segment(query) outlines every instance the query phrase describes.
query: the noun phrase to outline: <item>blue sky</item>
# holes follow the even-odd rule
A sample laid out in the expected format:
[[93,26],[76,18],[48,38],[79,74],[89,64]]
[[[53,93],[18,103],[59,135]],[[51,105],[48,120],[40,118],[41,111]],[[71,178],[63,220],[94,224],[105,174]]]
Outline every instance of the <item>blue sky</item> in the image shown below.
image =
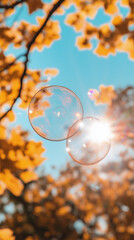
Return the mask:
[[[94,88],[98,89],[100,84],[108,85],[112,85],[116,88],[134,84],[134,79],[133,72],[134,62],[129,59],[127,53],[119,53],[115,56],[109,56],[108,58],[104,58],[96,56],[92,51],[79,51],[75,45],[76,35],[80,35],[80,33],[76,33],[72,28],[64,24],[65,16],[57,16],[53,18],[60,20],[61,32],[61,40],[54,42],[50,48],[46,48],[41,52],[35,51],[31,53],[30,58],[29,68],[36,69],[57,68],[59,69],[59,75],[54,78],[50,81],[50,85],[59,85],[64,86],[70,89],[76,93],[80,99],[82,103],[84,110],[85,116],[98,116],[103,115],[103,110],[102,106],[94,106],[90,99],[88,98],[87,93],[90,88]],[[38,141],[42,141],[43,144],[47,150],[45,155],[48,159],[43,165],[43,169],[46,169],[47,172],[52,171],[49,166],[54,165],[58,168],[65,165],[66,161],[69,157],[65,150],[66,145],[66,141],[60,142],[51,142],[44,139],[39,136],[35,133],[30,125],[28,118],[28,111],[21,111],[15,106],[16,115],[17,117],[15,125],[22,125],[22,128],[28,129],[30,133],[30,138]],[[42,11],[38,11],[29,17],[28,12],[26,5],[24,6],[20,13],[21,13],[17,20],[18,21],[24,19],[34,24],[36,23],[36,16],[43,16]],[[104,14],[101,8],[96,17],[91,22],[97,26],[106,23],[110,20],[110,16]],[[19,50],[11,47],[7,50],[7,54],[12,53],[17,56],[19,53],[25,51],[22,48]],[[129,9],[127,8],[121,8],[121,11],[124,16],[128,13]],[[11,26],[11,18],[9,22],[7,19],[7,25]],[[96,47],[96,42],[97,41],[93,40],[93,46]],[[73,7],[67,11],[69,12],[73,11]],[[14,17],[13,15],[12,21]]]

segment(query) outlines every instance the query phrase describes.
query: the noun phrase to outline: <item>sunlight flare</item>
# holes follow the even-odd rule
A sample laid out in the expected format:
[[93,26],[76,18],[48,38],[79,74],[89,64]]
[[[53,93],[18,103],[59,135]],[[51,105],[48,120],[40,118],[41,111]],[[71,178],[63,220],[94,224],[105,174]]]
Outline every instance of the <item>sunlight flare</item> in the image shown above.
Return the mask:
[[94,122],[92,125],[92,129],[91,126],[88,132],[89,136],[90,136],[90,140],[92,140],[92,142],[99,143],[111,140],[113,136],[112,130],[110,124],[107,122],[103,122],[97,121],[99,122]]

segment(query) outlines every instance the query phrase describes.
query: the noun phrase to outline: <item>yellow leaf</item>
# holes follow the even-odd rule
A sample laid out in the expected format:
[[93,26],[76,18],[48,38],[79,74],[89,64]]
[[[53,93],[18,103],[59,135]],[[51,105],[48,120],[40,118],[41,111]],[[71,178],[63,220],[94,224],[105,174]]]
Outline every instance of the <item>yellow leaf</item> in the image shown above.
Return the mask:
[[114,0],[110,5],[109,3],[106,9],[105,9],[108,14],[114,14],[118,12],[118,8],[114,2]]
[[120,225],[116,227],[118,228],[116,230],[118,231],[116,232],[123,233],[127,230],[126,229],[125,225]]
[[[29,113],[30,115],[31,120],[33,118],[35,118],[39,116],[44,116],[44,110],[35,110],[37,111],[33,111]],[[22,104],[22,102],[20,105],[21,108]]]
[[42,4],[41,0],[36,0],[38,1],[32,0],[28,0],[27,5],[28,5],[29,13],[30,14],[37,10],[37,9],[41,9],[43,6],[43,2]]
[[120,24],[123,20],[122,16],[120,15],[116,16],[115,16],[112,21],[112,24],[115,25],[115,26]]
[[101,43],[100,42],[94,52],[98,55],[100,56],[107,57],[108,57],[109,54],[115,54],[116,52],[115,47],[110,45],[109,43],[105,44],[105,45]]
[[128,226],[127,228],[127,232],[130,234],[134,234],[134,230],[133,226]]
[[15,163],[15,167],[22,170],[25,170],[29,168],[33,167],[33,165],[31,161],[26,159],[21,159],[23,160],[19,160],[19,161]]
[[7,94],[5,90],[1,90],[0,93],[0,105],[6,102],[7,98]]
[[85,19],[82,13],[78,12],[79,13],[74,13],[68,14],[68,15],[65,22],[67,25],[70,25],[74,27],[76,31],[78,31],[82,30],[82,29],[84,25]]
[[1,196],[4,192],[6,188],[6,184],[2,181],[0,181],[0,194]]
[[20,177],[23,181],[24,182],[26,183],[37,180],[38,178],[37,174],[34,172],[29,170],[29,171],[22,172],[20,175]]
[[29,102],[25,102],[23,101],[19,104],[19,108],[25,109],[28,108],[30,100]]
[[94,6],[94,4],[83,4],[83,8],[82,6],[81,11],[85,16],[85,17],[89,17],[90,19],[94,19],[97,13],[97,7]]
[[54,181],[53,177],[50,175],[47,176],[47,180],[49,183],[53,183]]
[[58,210],[56,213],[58,216],[62,216],[70,212],[71,211],[71,207],[69,206],[65,206],[63,207],[62,207],[59,209]]
[[14,150],[10,150],[8,153],[8,158],[12,161],[16,161],[16,154]]
[[9,111],[7,115],[8,119],[12,122],[15,120],[15,116],[13,112],[14,111]]
[[104,37],[109,37],[110,33],[110,28],[108,24],[105,24],[101,26],[100,29],[100,30]]
[[127,6],[128,8],[129,4],[129,0],[121,0],[121,4]]
[[116,98],[116,94],[114,90],[113,86],[108,86],[100,85],[100,92],[97,91],[97,93],[96,91],[94,95],[93,93],[93,97],[91,96],[92,98],[91,99],[95,101],[95,104],[108,104],[110,105],[113,99]]
[[55,68],[49,68],[45,70],[44,73],[46,75],[56,76],[59,72],[59,70]]
[[76,45],[77,45],[79,49],[91,49],[92,47],[92,45],[89,41],[87,37],[83,36],[79,36],[78,38],[77,36]]
[[92,36],[96,34],[97,32],[97,28],[95,27],[90,23],[87,22],[85,23],[84,34],[88,36]]
[[8,228],[3,228],[5,229],[0,229],[0,240],[15,240],[15,237],[13,235],[13,231]]
[[6,137],[6,131],[4,126],[0,126],[0,139],[5,139]]
[[19,133],[20,132],[17,132],[14,128],[11,133],[11,135],[8,141],[10,144],[11,142],[13,146],[24,146],[25,142],[23,138]]
[[20,196],[22,192],[23,188],[23,185],[21,181],[15,177],[14,176],[9,170],[5,169],[4,172],[4,181],[8,190],[12,192],[15,196]]
[[15,9],[7,9],[5,12],[5,17],[8,17],[15,13]]

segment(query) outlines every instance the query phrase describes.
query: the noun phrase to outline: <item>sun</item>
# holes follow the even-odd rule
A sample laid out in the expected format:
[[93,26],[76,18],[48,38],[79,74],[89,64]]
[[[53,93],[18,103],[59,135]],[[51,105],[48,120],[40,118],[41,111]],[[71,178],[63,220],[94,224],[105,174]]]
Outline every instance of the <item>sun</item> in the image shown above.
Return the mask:
[[95,121],[97,122],[93,122],[89,129],[87,129],[89,138],[91,139],[89,140],[95,143],[100,143],[104,142],[109,141],[113,138],[112,127],[111,129],[110,123],[109,123],[105,121],[104,122],[100,121]]

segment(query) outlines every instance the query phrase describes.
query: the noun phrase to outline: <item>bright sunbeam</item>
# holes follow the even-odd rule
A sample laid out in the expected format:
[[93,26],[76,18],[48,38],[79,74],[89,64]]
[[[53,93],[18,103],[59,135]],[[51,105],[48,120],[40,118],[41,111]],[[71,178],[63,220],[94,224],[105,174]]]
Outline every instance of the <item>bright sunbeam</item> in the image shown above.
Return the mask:
[[95,122],[92,124],[92,128],[91,126],[88,132],[89,134],[89,136],[91,141],[97,143],[101,143],[107,141],[109,141],[113,136],[112,130],[109,123],[107,122],[101,122],[97,121],[99,122]]

